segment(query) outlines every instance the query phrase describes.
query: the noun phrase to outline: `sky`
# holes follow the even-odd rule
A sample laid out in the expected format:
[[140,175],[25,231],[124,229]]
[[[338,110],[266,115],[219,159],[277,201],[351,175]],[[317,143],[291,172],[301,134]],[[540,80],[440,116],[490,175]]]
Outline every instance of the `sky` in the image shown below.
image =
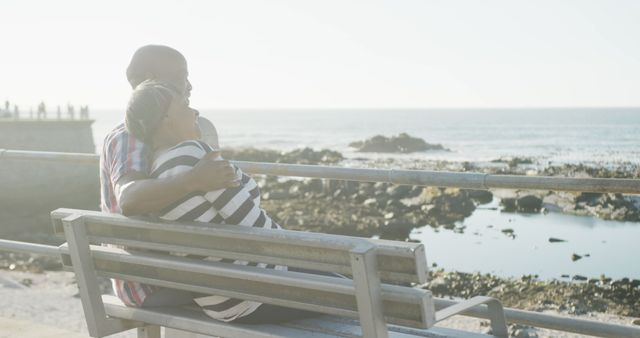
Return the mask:
[[134,51],[144,44],[165,44],[176,48],[186,56],[193,85],[191,104],[201,109],[258,108],[348,108],[577,107],[640,106],[640,0],[555,0],[519,1],[477,0],[419,1],[296,0],[172,1],[3,0],[0,4],[0,100],[7,99],[25,109],[43,100],[50,106],[72,104],[89,105],[93,108],[121,108],[125,106],[131,89],[126,81],[125,69]]

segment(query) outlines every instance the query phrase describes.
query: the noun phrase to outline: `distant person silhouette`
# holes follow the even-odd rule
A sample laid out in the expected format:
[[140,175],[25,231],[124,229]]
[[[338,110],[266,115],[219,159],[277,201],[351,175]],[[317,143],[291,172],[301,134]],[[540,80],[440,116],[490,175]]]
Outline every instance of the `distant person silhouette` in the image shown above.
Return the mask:
[[74,120],[75,118],[75,109],[73,105],[68,104],[67,108],[67,112],[69,117],[69,119]]
[[42,119],[40,118],[46,119],[46,107],[44,101],[40,101],[42,102],[38,105],[37,115],[37,119]]

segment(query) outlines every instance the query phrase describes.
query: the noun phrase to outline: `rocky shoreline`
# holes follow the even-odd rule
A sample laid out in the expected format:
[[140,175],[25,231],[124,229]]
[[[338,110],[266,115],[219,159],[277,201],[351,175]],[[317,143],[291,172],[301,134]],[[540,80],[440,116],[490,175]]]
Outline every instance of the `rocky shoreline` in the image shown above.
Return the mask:
[[[504,306],[534,311],[552,310],[566,313],[579,315],[594,312],[607,313],[631,317],[640,317],[640,280],[624,278],[615,280],[605,277],[590,279],[578,282],[571,282],[555,280],[547,281],[540,280],[531,275],[518,278],[503,278],[489,274],[453,272],[448,272],[442,269],[438,269],[430,272],[430,281],[425,287],[433,292],[435,297],[453,297],[468,298],[480,295],[490,296],[501,300]],[[640,320],[636,323],[640,326]]]
[[[379,183],[375,184],[339,181],[334,181],[324,184],[319,180],[292,180],[284,181],[273,178],[266,178],[261,181],[265,200],[289,200],[287,206],[299,211],[309,210],[320,205],[310,207],[298,206],[295,200],[302,199],[311,204],[315,200],[328,199],[329,202],[339,200],[350,204],[356,215],[364,217],[363,229],[371,228],[370,222],[378,223],[375,227],[380,228],[380,223],[369,219],[374,216],[392,220],[383,225],[394,223],[440,226],[448,226],[469,216],[478,205],[490,202],[495,194],[501,200],[501,210],[505,212],[534,213],[550,211],[582,216],[590,216],[603,219],[635,222],[640,221],[640,202],[637,198],[620,194],[576,193],[541,191],[490,191],[401,186]],[[384,167],[465,172],[470,171],[491,174],[593,178],[639,178],[640,168],[626,165],[615,168],[593,167],[582,165],[547,166],[539,169],[531,167],[535,160],[526,158],[497,159],[488,163],[455,163],[440,161],[415,161],[410,164],[385,160],[382,166],[380,162],[362,163],[364,167]],[[340,153],[329,150],[316,151],[306,148],[285,153],[267,150],[243,149],[228,151],[224,154],[226,158],[240,160],[286,163],[331,165],[348,162],[349,166],[355,167],[353,160],[349,162]],[[301,216],[304,224],[314,223],[312,219],[304,220],[307,213],[303,212]],[[354,220],[347,218],[342,218],[346,224]],[[288,219],[290,215],[283,214],[283,219]]]

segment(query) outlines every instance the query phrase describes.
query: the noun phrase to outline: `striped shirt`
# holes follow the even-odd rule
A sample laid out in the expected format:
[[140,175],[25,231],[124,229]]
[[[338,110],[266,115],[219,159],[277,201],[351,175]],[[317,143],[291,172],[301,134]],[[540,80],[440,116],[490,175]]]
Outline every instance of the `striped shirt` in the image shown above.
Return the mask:
[[[102,212],[115,213],[121,213],[121,209],[119,205],[115,191],[116,183],[125,175],[134,172],[141,172],[148,175],[149,169],[149,149],[145,144],[135,138],[127,132],[124,123],[119,123],[105,138],[100,158],[101,207]],[[128,306],[141,306],[145,298],[159,288],[156,287],[127,281],[112,279],[112,286],[117,296]]]
[[[237,177],[242,183],[237,187],[205,192],[198,192],[187,195],[162,210],[160,218],[171,221],[194,221],[275,229],[282,229],[279,225],[270,218],[260,206],[260,191],[256,182],[238,168],[234,167]],[[155,178],[164,178],[180,174],[190,170],[208,153],[214,150],[202,141],[185,141],[167,150],[155,154],[151,170],[151,176]],[[194,299],[210,317],[224,321],[229,321],[248,315],[257,309],[261,303],[219,296],[208,296]],[[212,258],[208,259],[269,269],[286,270],[288,267],[255,262],[223,260]]]

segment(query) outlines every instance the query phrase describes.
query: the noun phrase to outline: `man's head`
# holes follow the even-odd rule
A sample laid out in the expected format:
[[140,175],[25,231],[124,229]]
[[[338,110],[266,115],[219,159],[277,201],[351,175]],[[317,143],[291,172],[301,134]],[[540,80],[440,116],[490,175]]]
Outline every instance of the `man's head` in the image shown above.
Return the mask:
[[147,45],[140,48],[134,53],[126,72],[127,78],[132,87],[135,88],[141,83],[147,80],[155,80],[171,84],[174,87],[187,98],[189,98],[192,87],[188,79],[188,71],[186,59],[181,53],[171,47],[160,45]]

